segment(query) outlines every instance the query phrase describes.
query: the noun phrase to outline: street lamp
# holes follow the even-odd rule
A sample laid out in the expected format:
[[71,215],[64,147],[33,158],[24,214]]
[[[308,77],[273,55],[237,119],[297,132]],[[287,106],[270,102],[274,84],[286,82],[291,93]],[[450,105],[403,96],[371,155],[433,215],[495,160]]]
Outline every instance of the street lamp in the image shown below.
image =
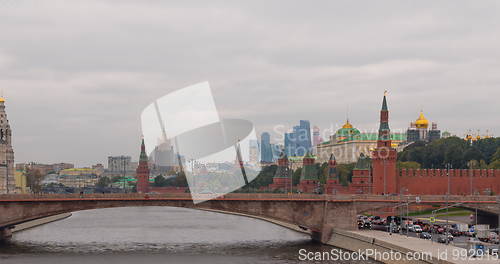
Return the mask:
[[123,189],[125,194],[126,192],[126,187],[125,185],[126,181],[125,177],[126,179],[126,172],[125,165],[126,167],[125,162],[125,158],[126,157],[122,156],[123,170]]
[[[450,168],[452,168],[452,165],[449,163],[446,164],[447,171],[447,175],[448,185],[447,189],[448,189],[446,196],[446,208],[447,212],[446,217],[446,226],[445,230],[447,234],[448,233],[449,223],[449,198],[451,186],[450,175]],[[448,243],[448,239],[446,239],[447,245]]]

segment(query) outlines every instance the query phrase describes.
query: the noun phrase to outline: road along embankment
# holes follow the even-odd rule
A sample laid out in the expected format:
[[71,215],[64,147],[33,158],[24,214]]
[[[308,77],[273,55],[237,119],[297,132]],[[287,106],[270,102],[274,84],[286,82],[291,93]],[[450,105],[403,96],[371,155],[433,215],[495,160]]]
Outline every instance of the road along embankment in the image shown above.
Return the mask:
[[427,240],[395,234],[391,235],[386,232],[370,230],[360,231],[347,231],[334,229],[330,240],[327,244],[351,251],[364,253],[371,258],[384,263],[391,264],[407,263],[416,264],[465,264],[469,263],[486,264],[500,263],[498,258],[494,256],[488,255],[481,257],[475,258],[468,256],[466,249],[461,248],[450,245],[441,244]]

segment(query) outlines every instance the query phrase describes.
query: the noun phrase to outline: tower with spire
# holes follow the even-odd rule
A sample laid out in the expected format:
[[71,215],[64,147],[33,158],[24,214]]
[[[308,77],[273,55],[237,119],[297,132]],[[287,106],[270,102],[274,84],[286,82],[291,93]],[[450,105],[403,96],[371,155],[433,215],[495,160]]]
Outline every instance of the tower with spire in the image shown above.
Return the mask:
[[305,193],[318,193],[321,186],[319,180],[317,170],[315,163],[315,157],[309,152],[307,152],[303,159],[303,164],[301,173],[300,182],[298,188],[300,192]]
[[140,193],[148,193],[149,191],[149,179],[150,171],[148,163],[148,157],[146,153],[144,139],[142,139],[141,150],[138,168],[136,170],[137,187],[137,192]]
[[280,189],[281,190],[287,191],[291,191],[292,187],[291,181],[292,173],[292,172],[289,166],[289,161],[287,156],[283,151],[280,156],[277,162],[279,164],[278,165],[277,169],[273,178],[273,183],[268,186],[272,190]]
[[397,151],[392,146],[389,123],[389,112],[387,104],[387,92],[385,92],[383,97],[382,108],[380,114],[380,123],[377,144],[377,148],[373,150],[372,154],[373,186],[372,193],[377,194],[391,194],[398,193],[397,186],[396,165]]
[[0,98],[0,193],[16,193],[15,185],[14,162],[14,151],[12,145],[12,133],[5,109],[5,99],[2,95]]
[[328,171],[325,188],[325,192],[328,194],[337,194],[342,193],[345,188],[341,185],[340,180],[340,176],[337,170],[337,163],[334,155],[332,154],[331,153],[328,163]]

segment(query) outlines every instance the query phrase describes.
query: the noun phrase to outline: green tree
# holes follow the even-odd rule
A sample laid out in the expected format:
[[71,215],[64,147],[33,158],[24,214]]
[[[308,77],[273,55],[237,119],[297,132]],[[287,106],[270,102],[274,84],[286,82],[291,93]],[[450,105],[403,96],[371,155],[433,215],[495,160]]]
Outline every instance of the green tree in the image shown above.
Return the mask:
[[103,188],[107,187],[111,184],[111,180],[106,176],[99,178],[98,183],[97,181],[96,187]]
[[27,182],[27,186],[30,187],[31,191],[36,194],[41,192],[41,181],[43,180],[43,176],[40,171],[41,170],[35,169],[27,169],[27,171],[25,173],[26,178]]
[[168,182],[167,181],[162,175],[159,175],[154,178],[154,183],[152,184],[156,187],[163,187],[167,186]]
[[180,187],[188,187],[188,184],[187,179],[185,174],[186,173],[182,171],[182,172],[177,173],[177,176],[175,178],[175,186]]
[[[454,169],[464,169],[469,167],[468,162],[472,160],[475,160],[479,162],[478,166],[484,168],[489,163],[494,162],[496,155],[496,153],[500,147],[500,138],[488,138],[475,141],[471,144],[461,138],[455,137],[451,137],[447,138],[443,138],[430,143],[420,142],[416,142],[405,148],[402,152],[398,153],[398,161],[405,162],[411,161],[414,162],[418,162],[422,168],[444,168],[447,164],[451,164]],[[484,159],[484,163],[480,162]]]
[[491,160],[494,162],[495,161],[499,161],[500,159],[500,147],[498,147],[496,151],[492,156]]
[[500,169],[500,159],[498,160],[496,160],[492,162],[488,165],[488,169]]
[[352,180],[353,170],[355,166],[355,163],[352,163],[348,164],[341,164],[337,165],[337,172],[339,175],[341,184],[345,186],[347,186]]
[[296,185],[300,183],[300,180],[302,172],[302,168],[298,168],[293,172],[292,181],[293,185]]
[[277,169],[277,165],[269,165],[271,166],[267,166],[263,167],[255,179],[247,185],[242,188],[245,191],[253,190],[257,190],[263,187],[267,186],[273,182],[273,178],[275,174]]

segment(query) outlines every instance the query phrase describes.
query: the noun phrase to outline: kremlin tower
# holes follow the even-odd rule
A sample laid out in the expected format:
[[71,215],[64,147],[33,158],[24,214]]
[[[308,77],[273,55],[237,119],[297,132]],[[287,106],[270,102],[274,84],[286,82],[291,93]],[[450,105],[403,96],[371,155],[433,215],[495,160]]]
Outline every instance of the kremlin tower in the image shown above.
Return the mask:
[[328,194],[337,194],[343,187],[340,182],[340,176],[338,172],[337,171],[337,163],[335,158],[333,154],[332,153],[328,162],[328,174],[326,182],[325,191]]
[[268,187],[273,190],[274,190],[278,189],[291,191],[292,187],[291,179],[292,175],[292,172],[289,167],[289,161],[287,155],[283,152],[282,152],[280,157],[277,162],[278,166],[275,174],[273,178],[273,183]]
[[377,148],[372,153],[373,186],[372,190],[373,194],[391,194],[398,193],[397,187],[398,185],[397,181],[396,168],[397,151],[392,147],[389,124],[389,113],[387,105],[386,92],[383,98],[382,108],[380,114],[380,123],[377,144]]
[[141,150],[141,151],[138,168],[136,170],[137,187],[137,192],[140,193],[148,193],[149,191],[149,178],[150,172],[148,162],[148,157],[145,150],[145,146],[144,139],[142,139]]
[[320,185],[319,184],[319,179],[317,173],[314,156],[309,152],[307,152],[303,159],[303,166],[302,168],[300,182],[298,186],[298,190],[303,193],[318,193]]
[[14,153],[12,145],[12,133],[7,116],[5,109],[5,99],[2,97],[0,97],[0,194],[5,193],[13,193],[16,191],[15,188],[14,159]]

